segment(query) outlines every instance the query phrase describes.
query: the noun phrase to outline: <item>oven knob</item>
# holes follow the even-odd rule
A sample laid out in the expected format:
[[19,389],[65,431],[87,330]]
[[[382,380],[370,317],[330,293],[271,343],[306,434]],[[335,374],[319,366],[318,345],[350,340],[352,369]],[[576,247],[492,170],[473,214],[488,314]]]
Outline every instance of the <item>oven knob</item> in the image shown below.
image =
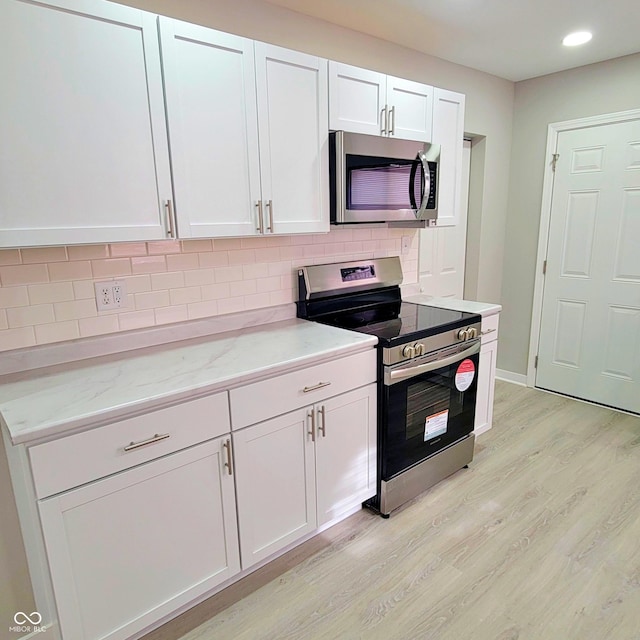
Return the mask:
[[408,345],[406,346],[405,346],[402,352],[402,355],[407,358],[411,358],[415,357],[416,353],[415,347]]
[[473,327],[472,327],[468,329],[468,335],[470,339],[475,339],[477,336],[477,330]]
[[424,355],[425,351],[425,348],[423,343],[417,343],[414,345],[415,351],[415,355],[418,356]]
[[457,335],[459,340],[464,341],[465,341],[469,338],[469,334],[467,329],[461,329],[458,333]]

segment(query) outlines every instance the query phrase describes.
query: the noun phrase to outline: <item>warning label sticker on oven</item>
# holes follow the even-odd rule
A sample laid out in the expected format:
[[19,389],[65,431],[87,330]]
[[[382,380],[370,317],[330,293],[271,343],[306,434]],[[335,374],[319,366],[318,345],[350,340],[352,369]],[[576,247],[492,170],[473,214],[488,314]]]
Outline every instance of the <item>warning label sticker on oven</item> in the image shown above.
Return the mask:
[[447,430],[448,414],[448,410],[446,410],[426,417],[425,422],[424,440],[425,442],[439,435],[445,434]]
[[475,376],[475,366],[472,360],[466,359],[459,364],[455,377],[455,386],[460,391],[466,391],[471,385]]

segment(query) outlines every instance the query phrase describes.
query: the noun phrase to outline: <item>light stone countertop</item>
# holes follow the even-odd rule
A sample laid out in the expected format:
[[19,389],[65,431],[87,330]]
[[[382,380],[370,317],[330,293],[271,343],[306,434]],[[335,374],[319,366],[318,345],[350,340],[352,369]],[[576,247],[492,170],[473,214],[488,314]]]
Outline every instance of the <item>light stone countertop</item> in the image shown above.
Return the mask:
[[425,294],[417,294],[404,297],[403,300],[417,304],[421,304],[459,311],[479,314],[485,317],[499,313],[502,309],[501,305],[497,304],[471,301],[449,298],[435,297]]
[[376,337],[297,319],[291,319],[261,326],[184,341],[42,370],[0,378],[0,422],[4,424],[14,445],[99,425],[193,397],[197,397],[273,376],[277,374],[373,348],[377,342]]

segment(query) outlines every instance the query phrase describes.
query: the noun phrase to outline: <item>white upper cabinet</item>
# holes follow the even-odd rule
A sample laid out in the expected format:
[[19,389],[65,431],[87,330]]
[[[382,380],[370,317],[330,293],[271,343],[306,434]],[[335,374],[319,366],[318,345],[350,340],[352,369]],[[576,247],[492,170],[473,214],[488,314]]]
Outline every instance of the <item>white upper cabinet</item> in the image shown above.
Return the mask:
[[457,224],[460,215],[462,180],[462,160],[464,129],[465,95],[435,87],[434,92],[433,123],[433,142],[441,145],[441,153],[439,167],[438,215],[437,226],[453,226]]
[[155,15],[113,3],[58,0],[49,4],[4,0],[0,5],[0,22],[4,26],[0,46],[0,85],[5,88],[0,99],[0,138],[3,150],[0,154],[0,246],[19,246],[162,239],[167,235],[163,205],[172,198],[169,168],[159,49]]
[[168,124],[175,195],[175,211],[179,237],[208,237],[315,232],[329,231],[328,192],[328,133],[326,60],[167,18],[159,18],[166,91]]
[[330,104],[329,129],[340,130],[373,135],[388,135],[404,139],[430,142],[432,130],[433,104],[433,94],[434,90],[431,86],[336,62],[329,61],[329,94]]
[[260,198],[260,172],[258,154],[258,126],[255,83],[254,41],[163,17],[159,19],[163,64],[178,234],[182,238],[253,235],[259,233],[258,208],[254,205]]
[[265,234],[283,234],[321,232],[329,232],[328,121],[327,60],[263,43],[255,42],[259,135],[259,152],[261,173],[263,222]]
[[402,139],[421,141],[431,141],[432,133],[434,87],[405,79],[387,76],[387,99],[388,121],[387,125],[388,135]]
[[386,75],[381,73],[336,62],[329,60],[329,129],[374,135],[385,135],[386,120],[384,111],[386,102]]

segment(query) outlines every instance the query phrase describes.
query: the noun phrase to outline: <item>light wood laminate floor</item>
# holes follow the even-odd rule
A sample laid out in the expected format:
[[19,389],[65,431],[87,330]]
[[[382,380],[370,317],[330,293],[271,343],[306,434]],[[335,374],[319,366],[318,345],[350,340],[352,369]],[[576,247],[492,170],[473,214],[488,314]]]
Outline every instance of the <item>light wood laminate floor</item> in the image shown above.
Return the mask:
[[149,640],[347,640],[363,638],[378,640],[640,640],[640,418],[498,381],[495,396],[494,428],[477,440],[475,458],[468,470],[461,470],[384,520],[364,510],[145,637]]

